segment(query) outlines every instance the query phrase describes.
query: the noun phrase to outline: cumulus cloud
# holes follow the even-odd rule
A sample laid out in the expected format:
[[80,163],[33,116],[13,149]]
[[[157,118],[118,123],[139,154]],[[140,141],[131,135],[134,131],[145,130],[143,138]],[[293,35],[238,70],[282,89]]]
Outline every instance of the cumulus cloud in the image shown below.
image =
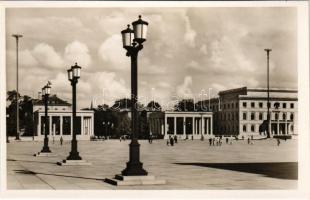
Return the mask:
[[99,56],[102,60],[103,61],[107,63],[114,69],[129,69],[129,61],[128,57],[125,56],[126,52],[122,47],[122,43],[121,36],[120,34],[115,34],[105,40],[101,45],[98,51]]
[[38,63],[37,59],[33,56],[31,51],[27,49],[22,51],[21,51],[19,55],[19,58],[21,62],[19,63],[23,66],[28,67],[35,67],[39,64]]
[[41,44],[36,45],[32,51],[32,54],[35,59],[39,62],[39,64],[45,67],[52,68],[62,68],[64,65],[63,59],[61,57],[55,50],[53,46],[50,45],[45,43],[39,43]]
[[80,66],[88,68],[91,64],[91,57],[89,53],[89,50],[86,44],[82,43],[78,41],[73,41],[72,43],[68,44],[65,48],[64,54],[64,58],[66,62],[66,65],[73,65],[76,61]]
[[107,104],[112,105],[116,99],[127,97],[129,96],[130,92],[129,87],[123,79],[119,78],[117,78],[117,75],[113,72],[98,72],[93,75],[91,80],[90,80],[94,90],[97,91],[98,96],[97,97],[97,104],[103,104],[103,103]]
[[193,83],[192,78],[191,76],[186,76],[184,79],[183,83],[181,85],[177,86],[177,96],[183,98],[191,98],[193,97],[193,93],[190,87],[191,87],[192,83]]
[[193,29],[192,29],[189,18],[187,17],[189,16],[184,16],[186,31],[185,29],[184,39],[187,44],[191,47],[195,47],[195,41],[196,35],[197,35],[195,30]]

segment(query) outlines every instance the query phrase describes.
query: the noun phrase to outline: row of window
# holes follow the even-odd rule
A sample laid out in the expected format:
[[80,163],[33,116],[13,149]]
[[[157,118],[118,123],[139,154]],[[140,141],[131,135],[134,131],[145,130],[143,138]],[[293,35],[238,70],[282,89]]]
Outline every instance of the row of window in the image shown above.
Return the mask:
[[[287,103],[282,103],[282,105],[281,107],[281,103],[277,102],[276,101],[273,105],[274,108],[287,108]],[[250,102],[250,106],[251,108],[255,108],[256,106],[256,102]],[[264,107],[264,103],[262,102],[258,102],[258,106],[259,108],[263,108]],[[247,102],[243,102],[242,104],[243,108],[247,108]],[[294,103],[290,103],[290,108],[293,109],[294,107]],[[266,104],[267,106],[267,103]],[[269,104],[270,106],[270,103]]]
[[[38,108],[38,110],[45,110],[42,108]],[[58,110],[58,108],[54,108],[54,110]],[[62,108],[62,110],[66,110],[66,108]],[[48,109],[49,110],[50,110],[49,106]]]
[[[256,118],[256,114],[255,112],[251,112],[250,116],[250,120],[266,120],[267,118],[267,114],[265,118],[264,117],[262,112],[261,111],[258,115],[258,119]],[[273,115],[271,112],[271,120],[280,120],[279,115],[278,113],[274,113]],[[244,112],[243,115],[243,120],[247,120],[248,119],[247,114],[247,112]],[[285,120],[287,119],[286,113],[283,113],[281,114],[282,118],[280,119]],[[294,115],[292,112],[290,115],[290,120],[294,120]]]
[[[230,132],[228,133],[239,132],[239,128],[238,124],[237,126],[232,125],[232,126],[227,125],[227,126],[220,127],[219,130],[220,132],[225,133]],[[251,123],[250,128],[248,131],[248,127],[247,125],[243,125],[242,127],[242,131],[245,132],[259,132],[259,125],[252,124]],[[292,124],[290,127],[290,131],[294,132],[294,128]]]

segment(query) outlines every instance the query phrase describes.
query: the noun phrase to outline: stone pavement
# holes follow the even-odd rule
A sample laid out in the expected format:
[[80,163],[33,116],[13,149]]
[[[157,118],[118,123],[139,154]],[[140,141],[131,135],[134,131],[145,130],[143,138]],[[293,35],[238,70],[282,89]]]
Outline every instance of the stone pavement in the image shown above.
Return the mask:
[[101,190],[132,189],[155,190],[162,189],[166,190],[175,189],[297,189],[297,140],[282,141],[280,146],[276,146],[276,139],[254,141],[254,145],[248,145],[246,141],[236,141],[231,145],[225,143],[221,146],[209,146],[208,141],[179,141],[174,147],[166,146],[166,140],[154,140],[152,145],[145,141],[140,141],[141,147],[141,160],[144,164],[144,168],[152,175],[167,181],[167,185],[149,186],[114,186],[104,182],[104,178],[111,178],[123,170],[128,160],[129,140],[120,142],[119,140],[97,141],[79,141],[78,146],[81,157],[93,164],[89,166],[59,166],[55,163],[62,160],[68,156],[70,149],[70,142],[66,141],[61,147],[58,140],[55,144],[50,143],[50,149],[58,155],[54,157],[34,157],[33,154],[41,150],[43,142],[19,142],[13,141],[8,144],[7,168],[7,189],[41,189],[58,190],[75,189],[82,190],[86,189]]

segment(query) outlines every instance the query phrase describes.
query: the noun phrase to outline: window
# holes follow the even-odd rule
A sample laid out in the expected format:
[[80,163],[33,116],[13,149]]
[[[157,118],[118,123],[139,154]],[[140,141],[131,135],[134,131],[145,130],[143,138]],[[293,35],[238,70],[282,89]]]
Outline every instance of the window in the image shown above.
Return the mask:
[[282,106],[284,108],[286,108],[286,103],[283,103]]
[[58,110],[58,108],[55,108],[55,110]]
[[247,103],[245,102],[243,102],[243,107],[246,108],[247,107]]
[[261,102],[259,102],[259,108],[262,108],[263,107],[263,103]]
[[230,104],[228,102],[227,106],[228,110],[230,108]]
[[66,110],[64,107],[62,110]]
[[286,115],[287,114],[283,113],[282,118],[284,120],[286,120]]
[[254,108],[255,106],[255,102],[251,102],[251,107]]
[[290,120],[294,120],[294,115],[295,114],[291,113],[290,118]]
[[263,120],[263,113],[259,113],[259,120]]
[[251,132],[254,132],[255,130],[255,126],[253,125],[251,125]]
[[243,132],[246,132],[247,130],[247,129],[246,125],[243,125]]
[[224,104],[224,109],[226,109],[226,104]]
[[238,108],[238,102],[236,102],[236,108]]
[[251,120],[255,120],[255,113],[253,111],[251,114]]
[[278,113],[276,113],[275,116],[275,120],[278,120]]
[[294,103],[291,103],[290,106],[290,108],[294,108]]
[[246,120],[247,118],[247,113],[243,113],[243,120]]
[[233,113],[231,114],[232,120],[234,120],[234,114]]
[[232,103],[231,106],[231,108],[234,108],[234,103]]

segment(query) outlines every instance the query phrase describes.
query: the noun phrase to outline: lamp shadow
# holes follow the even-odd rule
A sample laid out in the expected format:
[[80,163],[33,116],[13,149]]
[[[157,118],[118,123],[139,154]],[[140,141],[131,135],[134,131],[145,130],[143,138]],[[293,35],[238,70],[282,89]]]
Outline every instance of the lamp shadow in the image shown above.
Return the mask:
[[15,172],[20,174],[35,175],[39,174],[40,175],[47,175],[54,176],[63,177],[74,178],[83,179],[92,180],[105,181],[105,178],[102,179],[98,178],[83,177],[79,176],[66,175],[60,174],[54,174],[48,173],[36,172],[29,170],[14,170]]
[[265,162],[263,163],[175,163],[173,164],[184,165],[190,165],[204,167],[214,168],[219,169],[236,171],[249,173],[258,174],[273,178],[283,179],[294,180],[298,180],[298,163],[296,162]]

